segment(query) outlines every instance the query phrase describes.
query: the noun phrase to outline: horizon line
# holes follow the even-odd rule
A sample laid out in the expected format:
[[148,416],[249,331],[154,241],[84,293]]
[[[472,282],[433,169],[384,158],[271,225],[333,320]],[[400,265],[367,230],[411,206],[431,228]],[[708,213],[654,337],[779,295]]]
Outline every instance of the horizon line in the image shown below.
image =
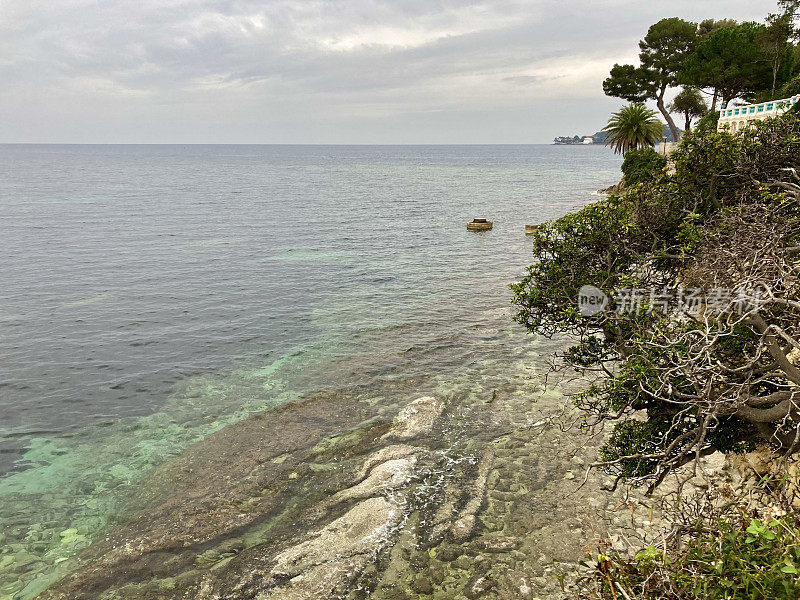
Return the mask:
[[556,144],[552,142],[481,142],[459,143],[455,142],[441,143],[426,143],[422,142],[406,143],[314,143],[290,142],[278,143],[250,142],[193,142],[189,143],[181,142],[0,142],[0,146],[187,146],[319,146],[373,146],[377,147],[384,146],[532,146],[541,145],[586,146],[604,146],[604,144]]

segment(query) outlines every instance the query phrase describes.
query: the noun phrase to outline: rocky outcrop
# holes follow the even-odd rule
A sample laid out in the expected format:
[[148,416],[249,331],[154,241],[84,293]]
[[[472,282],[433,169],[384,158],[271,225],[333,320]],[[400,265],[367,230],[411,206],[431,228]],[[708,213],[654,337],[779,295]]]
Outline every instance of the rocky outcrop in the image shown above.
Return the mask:
[[355,486],[339,492],[331,498],[331,503],[344,502],[350,500],[370,497],[399,489],[409,481],[413,475],[417,459],[413,456],[386,461],[373,467],[368,477],[363,481]]
[[[284,551],[277,556],[272,571],[273,586],[258,596],[258,600],[292,600],[326,598],[345,592],[350,582],[356,579],[392,541],[406,514],[407,506],[403,489],[413,478],[422,448],[405,444],[396,444],[379,449],[366,457],[359,472],[364,479],[356,484],[333,495],[326,504],[331,505],[357,500],[361,500],[344,515],[321,529],[311,534],[308,539]],[[393,421],[391,428],[382,438],[388,440],[410,440],[430,432],[442,412],[443,404],[436,398],[428,396],[414,400],[401,410]]]
[[344,592],[349,581],[356,577],[374,560],[376,555],[390,540],[403,516],[403,507],[398,503],[382,498],[369,498],[355,506],[343,516],[312,534],[309,539],[280,553],[272,570],[272,577],[274,581],[289,580],[258,595],[258,600],[298,600],[312,598],[326,598],[333,594]]
[[413,439],[424,433],[429,433],[442,412],[443,406],[442,402],[435,397],[427,396],[414,400],[401,410],[394,420],[391,430],[384,435],[384,439],[406,441]]
[[392,460],[402,459],[411,456],[420,452],[420,448],[404,444],[398,444],[385,447],[369,455],[364,462],[359,471],[358,479],[363,479],[369,472],[374,467],[379,464]]
[[587,495],[598,494],[597,486],[586,485],[575,498],[565,499],[578,484],[565,477],[574,467],[569,458],[580,444],[556,428],[545,427],[544,401],[533,411],[530,395],[488,389],[491,401],[463,395],[445,402],[433,396],[420,397],[390,414],[365,415],[360,404],[334,396],[273,412],[227,430],[173,462],[159,477],[159,488],[148,490],[143,512],[132,521],[110,531],[81,557],[80,567],[42,596],[49,600],[226,600],[306,600],[367,597],[377,600],[409,600],[421,597],[481,598],[559,598],[552,560],[571,565],[584,558],[584,546],[608,507],[587,511]]

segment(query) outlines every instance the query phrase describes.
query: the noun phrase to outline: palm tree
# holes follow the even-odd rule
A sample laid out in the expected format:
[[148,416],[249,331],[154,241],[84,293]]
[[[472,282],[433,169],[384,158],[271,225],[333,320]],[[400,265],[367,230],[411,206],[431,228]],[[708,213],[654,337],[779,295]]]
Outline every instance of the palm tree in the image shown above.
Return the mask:
[[663,124],[655,117],[656,113],[648,108],[643,104],[631,104],[614,113],[603,131],[607,132],[606,145],[611,145],[615,152],[624,154],[631,150],[648,146],[652,147],[663,138]]

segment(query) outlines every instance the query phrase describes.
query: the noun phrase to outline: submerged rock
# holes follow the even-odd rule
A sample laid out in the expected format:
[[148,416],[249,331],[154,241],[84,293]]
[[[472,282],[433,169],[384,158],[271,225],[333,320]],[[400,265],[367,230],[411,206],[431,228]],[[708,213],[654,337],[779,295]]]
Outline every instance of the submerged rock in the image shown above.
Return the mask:
[[375,465],[391,460],[401,459],[421,452],[419,447],[402,444],[398,444],[385,447],[369,455],[362,466],[359,472],[359,479],[363,479]]
[[352,487],[335,494],[331,499],[331,503],[343,502],[349,500],[374,496],[380,493],[399,488],[408,482],[412,477],[417,460],[414,456],[390,460],[375,466],[367,479]]
[[416,399],[403,408],[395,418],[391,430],[384,435],[384,439],[410,440],[424,433],[430,432],[443,409],[443,403],[435,397],[427,396]]
[[427,595],[433,593],[433,587],[430,580],[426,577],[418,577],[413,583],[411,587],[414,591],[418,593]]
[[465,507],[461,517],[454,524],[452,530],[453,538],[457,541],[462,541],[469,538],[474,528],[476,520],[476,515],[484,501],[489,473],[493,463],[495,454],[493,445],[488,445],[480,462],[478,468],[478,472],[469,501]]
[[[563,500],[575,485],[564,479],[574,447],[556,428],[531,428],[530,397],[502,392],[488,405],[480,394],[464,397],[450,395],[445,416],[443,401],[427,395],[400,408],[391,422],[368,404],[333,394],[273,411],[221,431],[162,468],[143,491],[142,510],[128,522],[112,528],[81,555],[81,565],[42,596],[49,600],[269,600],[310,600],[336,598],[390,600],[421,597],[462,598],[559,598],[553,582],[542,577],[551,558],[574,563],[583,558],[584,532],[595,523],[582,498]],[[591,483],[577,494],[599,494]]]
[[520,544],[520,540],[516,538],[507,536],[488,536],[481,539],[481,544],[484,550],[491,553],[500,553],[509,552],[518,548]]
[[283,552],[276,557],[276,563],[272,570],[272,575],[275,580],[289,579],[285,584],[279,584],[258,596],[258,600],[279,599],[292,600],[304,598],[327,598],[330,593],[343,590],[346,583],[358,575],[375,560],[376,552],[388,543],[403,517],[403,507],[384,498],[370,498],[356,505],[343,516],[312,534],[309,539]]
[[484,593],[493,588],[497,587],[497,582],[493,579],[491,577],[479,575],[474,577],[467,585],[464,589],[464,595],[471,600],[481,597]]

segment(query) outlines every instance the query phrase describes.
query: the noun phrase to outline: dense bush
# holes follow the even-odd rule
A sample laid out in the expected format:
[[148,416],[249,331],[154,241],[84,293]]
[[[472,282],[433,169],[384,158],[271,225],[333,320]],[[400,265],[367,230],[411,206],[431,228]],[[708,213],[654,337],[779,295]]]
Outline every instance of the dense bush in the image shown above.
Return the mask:
[[644,182],[654,179],[657,174],[667,166],[667,159],[650,147],[628,151],[625,155],[622,167],[625,184],[629,186],[637,185]]
[[[612,435],[601,451],[602,468],[621,479],[656,486],[671,470],[715,451],[740,452],[765,441],[786,454],[800,450],[800,411],[796,408],[800,369],[788,357],[800,343],[800,119],[791,117],[760,122],[737,134],[704,129],[687,136],[673,155],[674,171],[661,170],[645,185],[640,185],[540,227],[533,239],[535,260],[524,279],[513,287],[518,321],[532,331],[546,336],[569,334],[577,337],[579,343],[564,354],[567,363],[593,380],[592,386],[574,399],[587,416],[587,425],[614,422]],[[579,288],[589,283],[606,292],[611,299],[607,310],[589,317],[580,315],[577,302]],[[662,292],[697,287],[700,312],[692,313],[660,299]],[[623,311],[624,290],[642,292],[637,310]],[[732,295],[714,309],[713,292],[720,287]]]
[[716,131],[717,129],[720,118],[720,112],[716,110],[710,112],[699,120],[697,124],[697,129],[700,131]]
[[[791,518],[782,518],[763,523],[756,518],[740,518],[733,520],[718,520],[694,532],[690,542],[678,551],[665,553],[662,549],[649,546],[638,553],[633,561],[614,555],[600,554],[595,575],[596,585],[592,586],[604,600],[618,600],[622,597],[641,600],[796,600],[800,595],[800,532]],[[584,598],[597,597],[585,593],[577,595]]]

